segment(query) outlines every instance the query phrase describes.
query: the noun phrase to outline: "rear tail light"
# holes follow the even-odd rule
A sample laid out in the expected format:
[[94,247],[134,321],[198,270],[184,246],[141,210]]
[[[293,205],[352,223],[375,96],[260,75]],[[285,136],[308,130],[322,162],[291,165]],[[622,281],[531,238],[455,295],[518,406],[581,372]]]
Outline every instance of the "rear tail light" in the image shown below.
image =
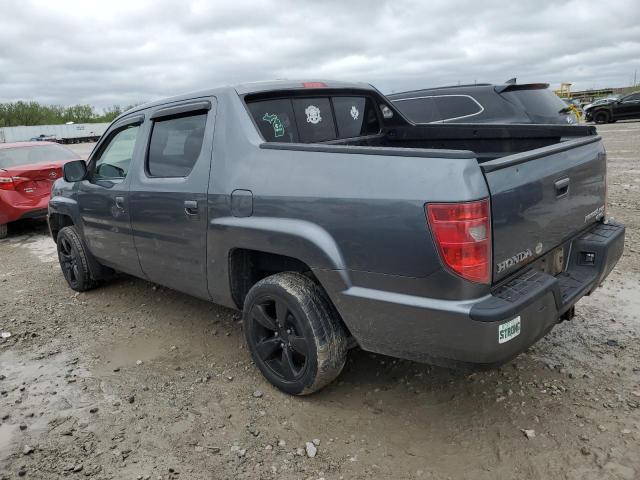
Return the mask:
[[18,185],[24,182],[29,180],[28,178],[18,177],[12,177],[9,173],[5,172],[0,172],[0,190],[15,190]]
[[4,172],[0,171],[0,190],[13,190],[16,188],[15,187],[12,175],[11,177],[7,172]]
[[429,225],[431,229],[442,260],[447,267],[458,275],[470,281],[489,284],[491,279],[491,224],[489,199],[479,201],[460,203],[435,203],[427,204],[425,208]]

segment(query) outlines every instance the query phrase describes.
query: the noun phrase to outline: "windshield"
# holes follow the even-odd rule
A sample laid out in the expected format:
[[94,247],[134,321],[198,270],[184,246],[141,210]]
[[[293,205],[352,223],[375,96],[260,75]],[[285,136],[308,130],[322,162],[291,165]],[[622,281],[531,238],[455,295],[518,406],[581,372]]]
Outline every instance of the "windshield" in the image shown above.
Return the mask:
[[535,122],[540,123],[551,122],[556,123],[561,113],[566,111],[566,104],[554,93],[547,89],[523,89],[509,91],[502,93],[502,96],[510,102],[523,108],[529,117]]
[[46,163],[64,160],[75,160],[80,158],[77,154],[68,149],[58,145],[43,145],[39,146],[17,147],[0,149],[0,168],[5,168],[42,163]]

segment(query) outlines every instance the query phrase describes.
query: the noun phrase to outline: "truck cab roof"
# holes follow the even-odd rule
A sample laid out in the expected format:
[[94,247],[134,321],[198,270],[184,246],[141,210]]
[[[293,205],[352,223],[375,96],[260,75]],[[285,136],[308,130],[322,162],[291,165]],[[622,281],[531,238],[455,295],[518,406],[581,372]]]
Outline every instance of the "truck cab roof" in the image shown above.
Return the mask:
[[284,80],[258,81],[218,87],[190,92],[139,105],[121,114],[116,120],[132,113],[156,106],[204,97],[209,97],[224,94],[234,93],[240,96],[256,94],[274,93],[282,91],[292,91],[308,89],[350,89],[367,90],[378,93],[376,89],[370,84],[359,82],[349,82],[329,80]]

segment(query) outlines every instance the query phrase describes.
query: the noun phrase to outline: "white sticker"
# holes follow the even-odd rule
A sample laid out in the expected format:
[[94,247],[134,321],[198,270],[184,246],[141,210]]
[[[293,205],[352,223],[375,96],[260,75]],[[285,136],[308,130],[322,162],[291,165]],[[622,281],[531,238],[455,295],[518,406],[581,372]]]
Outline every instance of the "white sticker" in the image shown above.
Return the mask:
[[356,106],[354,105],[351,107],[350,114],[353,119],[353,120],[357,120],[359,116],[359,112]]
[[322,118],[320,114],[320,109],[314,105],[310,105],[305,109],[305,113],[307,117],[307,121],[308,123],[317,124],[321,122]]
[[507,342],[516,337],[520,334],[521,330],[521,320],[520,316],[519,316],[503,324],[499,325],[498,336],[498,340],[499,344]]

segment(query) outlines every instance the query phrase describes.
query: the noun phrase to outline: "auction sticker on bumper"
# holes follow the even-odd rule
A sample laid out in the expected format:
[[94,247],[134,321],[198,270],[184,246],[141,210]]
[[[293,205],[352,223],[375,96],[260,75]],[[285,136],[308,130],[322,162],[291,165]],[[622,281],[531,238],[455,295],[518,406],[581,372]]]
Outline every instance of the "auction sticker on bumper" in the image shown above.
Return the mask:
[[499,344],[504,343],[516,337],[520,334],[521,328],[521,322],[520,315],[512,320],[500,325],[498,331],[498,338]]

